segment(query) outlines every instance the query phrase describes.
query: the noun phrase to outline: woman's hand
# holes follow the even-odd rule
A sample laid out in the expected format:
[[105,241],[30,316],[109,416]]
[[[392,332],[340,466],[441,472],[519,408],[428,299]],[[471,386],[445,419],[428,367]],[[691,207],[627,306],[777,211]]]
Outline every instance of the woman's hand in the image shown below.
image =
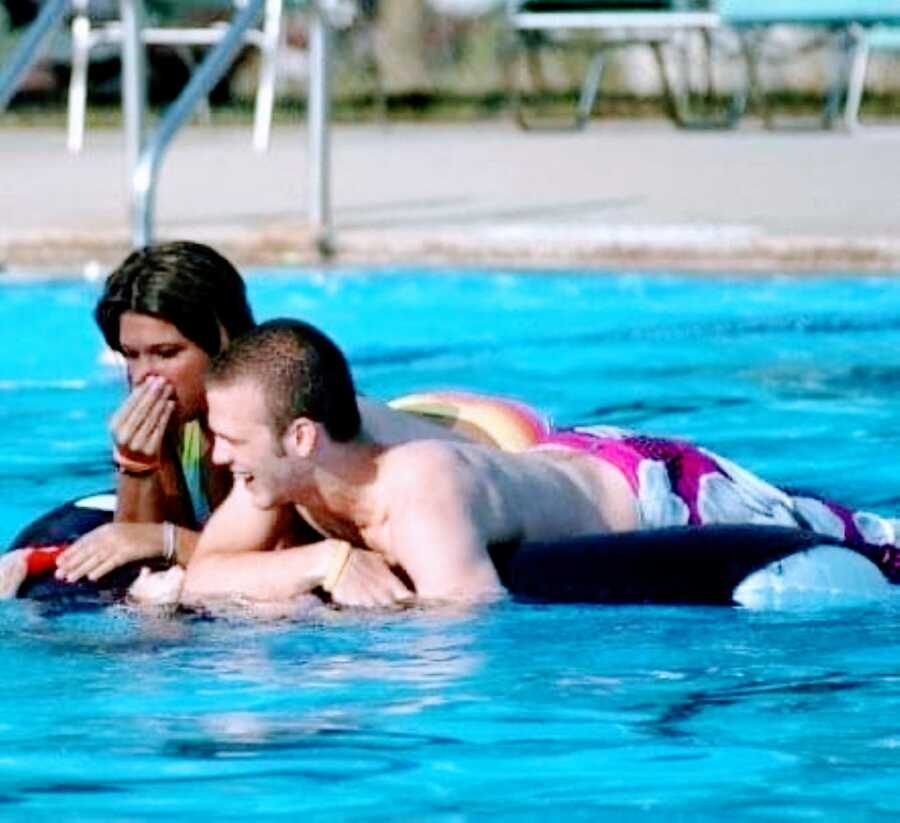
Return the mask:
[[409,605],[415,602],[415,596],[392,571],[381,555],[368,550],[353,548],[338,579],[330,591],[332,603],[343,606],[373,608],[389,608]]
[[0,556],[0,599],[10,599],[15,597],[19,588],[28,575],[27,560],[30,549],[18,549],[6,553]]
[[84,577],[96,581],[111,571],[130,562],[163,556],[164,552],[163,523],[131,523],[115,522],[101,526],[85,535],[66,549],[57,559],[56,578],[73,583]]
[[110,428],[116,449],[123,459],[136,465],[158,466],[161,460],[162,447],[166,430],[175,408],[172,386],[161,377],[151,376],[135,387],[111,419]]

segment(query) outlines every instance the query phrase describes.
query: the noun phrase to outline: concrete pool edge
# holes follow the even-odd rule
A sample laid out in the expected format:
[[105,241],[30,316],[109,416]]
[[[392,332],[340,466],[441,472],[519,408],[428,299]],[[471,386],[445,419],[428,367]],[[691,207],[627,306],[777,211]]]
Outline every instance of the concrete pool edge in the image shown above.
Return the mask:
[[[580,133],[520,133],[510,123],[353,125],[334,128],[333,198],[339,265],[390,264],[517,266],[525,268],[764,272],[900,272],[900,220],[895,193],[900,183],[896,154],[900,128],[872,126],[855,135],[816,131],[762,130],[751,125],[729,133],[680,131],[663,122],[601,121]],[[174,143],[159,181],[157,238],[189,238],[214,245],[243,266],[321,265],[306,216],[310,169],[296,125],[276,127],[268,154],[253,154],[246,128],[191,126]],[[33,268],[75,272],[107,270],[128,252],[124,143],[116,129],[94,129],[84,152],[75,159],[66,153],[61,128],[0,129],[0,149],[9,172],[0,191],[0,264],[13,273]]]
[[[321,265],[325,261],[338,265],[450,265],[509,266],[528,269],[661,270],[686,273],[729,272],[748,274],[776,271],[801,275],[825,273],[900,274],[900,239],[877,237],[776,236],[729,226],[610,226],[584,230],[580,227],[487,226],[433,231],[417,229],[373,230],[350,229],[339,231],[336,254],[328,261],[321,259],[307,225],[299,223],[255,230],[214,230],[182,232],[163,225],[159,239],[189,238],[213,245],[241,266]],[[105,232],[61,231],[31,232],[26,235],[0,237],[0,282],[50,274],[61,279],[103,274],[130,251],[125,229]]]

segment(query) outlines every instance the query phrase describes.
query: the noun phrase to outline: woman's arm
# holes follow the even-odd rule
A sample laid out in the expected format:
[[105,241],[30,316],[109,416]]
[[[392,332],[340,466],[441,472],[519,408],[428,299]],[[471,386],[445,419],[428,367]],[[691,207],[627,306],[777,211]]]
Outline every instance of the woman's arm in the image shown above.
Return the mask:
[[188,528],[164,523],[133,523],[113,522],[93,530],[68,547],[56,560],[57,577],[72,583],[84,577],[94,581],[128,563],[159,557],[164,557],[180,565],[186,565],[192,556],[200,534]]
[[131,474],[119,470],[117,481],[117,504],[114,518],[116,522],[131,523],[161,523],[166,520],[179,523],[190,523],[193,519],[193,514],[186,498],[179,477],[179,469],[174,458],[169,456],[170,449],[166,449],[159,468],[155,471],[144,474]]

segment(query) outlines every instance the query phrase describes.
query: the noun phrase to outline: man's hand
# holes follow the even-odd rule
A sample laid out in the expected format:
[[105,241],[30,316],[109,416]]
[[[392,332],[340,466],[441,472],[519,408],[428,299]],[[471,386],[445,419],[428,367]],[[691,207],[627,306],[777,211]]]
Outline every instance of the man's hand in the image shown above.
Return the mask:
[[332,601],[336,604],[349,607],[386,608],[408,606],[415,602],[415,596],[391,570],[381,555],[371,551],[353,548],[350,553],[342,573],[330,592]]
[[175,407],[173,388],[163,378],[151,376],[135,387],[111,419],[110,428],[117,451],[126,459],[140,465],[154,466],[160,463],[164,436]]
[[75,582],[84,577],[94,582],[116,568],[130,562],[163,556],[163,525],[159,523],[114,523],[101,526],[85,535],[64,551],[57,559],[57,578],[69,582]]
[[19,549],[8,552],[0,557],[0,599],[10,599],[15,597],[19,588],[26,578],[28,573],[27,566],[27,559],[30,549]]
[[148,606],[171,606],[179,604],[185,573],[180,566],[175,566],[163,572],[152,572],[146,567],[142,568],[138,577],[129,588],[128,593],[129,599],[138,604]]

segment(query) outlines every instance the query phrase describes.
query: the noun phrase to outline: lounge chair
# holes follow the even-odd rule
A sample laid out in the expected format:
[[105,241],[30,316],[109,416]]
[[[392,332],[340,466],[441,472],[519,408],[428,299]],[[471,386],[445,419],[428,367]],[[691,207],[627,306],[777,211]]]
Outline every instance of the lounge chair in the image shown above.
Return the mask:
[[[610,50],[638,44],[652,48],[662,79],[665,97],[671,117],[682,126],[698,123],[687,104],[686,77],[674,82],[664,50],[666,45],[680,40],[686,32],[697,31],[707,34],[719,25],[719,18],[706,0],[508,0],[508,21],[519,42],[527,51],[531,73],[536,85],[541,85],[541,75],[537,49],[543,36],[588,32],[592,34],[589,46],[592,54],[581,88],[572,127],[582,129],[589,120],[601,83],[607,55]],[[516,114],[520,125],[528,129],[536,124],[526,117],[518,91],[514,90]]]
[[869,56],[872,51],[884,51],[900,53],[900,26],[886,26],[881,25],[858,31],[849,75],[844,117],[845,124],[850,131],[859,127],[859,112],[864,91]]
[[876,49],[900,50],[900,31],[893,27],[900,26],[900,0],[719,0],[718,9],[723,22],[736,30],[740,35],[747,63],[748,85],[744,101],[753,97],[759,102],[767,125],[772,125],[772,114],[761,83],[759,68],[763,60],[766,41],[773,26],[783,24],[811,27],[819,31],[822,40],[836,52],[834,81],[827,97],[823,115],[825,126],[831,126],[836,121],[841,102],[845,101],[843,121],[850,127],[857,125],[869,51]]
[[[104,46],[122,46],[122,26],[115,11],[117,4],[106,3],[106,8],[93,9],[91,0],[72,0],[73,14],[71,25],[72,47],[72,67],[68,98],[67,146],[72,153],[79,153],[83,145],[87,89],[87,77],[91,50]],[[254,117],[253,146],[259,152],[268,148],[274,100],[277,54],[282,36],[282,22],[283,0],[267,0],[261,27],[248,30],[244,36],[245,42],[259,50],[261,58]],[[146,25],[141,32],[144,45],[165,45],[175,48],[192,71],[194,66],[191,48],[197,46],[210,46],[220,41],[228,26],[223,22],[203,26],[195,24],[188,27]],[[226,1],[204,0],[203,7],[208,11],[219,7],[226,11],[241,5],[240,0]],[[196,2],[178,2],[181,8],[202,5]],[[97,10],[99,17],[91,16]]]

